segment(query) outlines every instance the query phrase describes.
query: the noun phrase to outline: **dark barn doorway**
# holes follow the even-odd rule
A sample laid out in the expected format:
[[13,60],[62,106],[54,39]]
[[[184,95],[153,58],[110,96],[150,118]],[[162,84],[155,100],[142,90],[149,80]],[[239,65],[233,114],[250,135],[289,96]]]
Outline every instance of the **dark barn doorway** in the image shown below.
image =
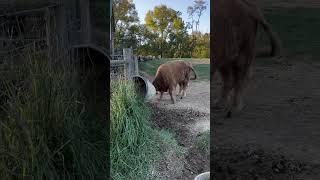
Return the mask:
[[107,111],[107,98],[109,90],[109,83],[110,75],[109,77],[110,64],[110,60],[106,53],[99,49],[93,46],[78,46],[73,49],[73,53],[77,62],[79,70],[81,85],[81,90],[85,97],[86,101],[86,107],[93,115],[98,117],[103,123],[106,122],[108,112]]

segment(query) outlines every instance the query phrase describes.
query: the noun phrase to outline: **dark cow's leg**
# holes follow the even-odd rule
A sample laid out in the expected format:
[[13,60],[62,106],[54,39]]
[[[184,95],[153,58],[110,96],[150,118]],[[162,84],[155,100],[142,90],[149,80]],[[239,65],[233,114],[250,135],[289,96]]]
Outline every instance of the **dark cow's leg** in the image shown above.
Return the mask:
[[185,82],[183,90],[183,97],[186,97],[186,90],[189,86],[189,82]]
[[[243,91],[245,86],[248,70],[249,70],[247,65],[241,64],[243,65],[234,65],[233,68],[234,75],[233,73],[234,82],[233,80],[234,91],[234,95],[232,101],[232,103],[229,109],[228,115],[235,112],[240,112],[243,108],[244,104],[243,103]],[[244,56],[242,56],[238,58],[247,58]],[[239,61],[244,61],[244,59],[239,59]]]
[[[250,37],[246,42],[246,46],[244,46],[241,53],[238,58],[233,67],[234,72],[234,94],[232,108],[231,112],[239,112],[243,109],[244,105],[243,100],[243,94],[244,90],[247,86],[250,78],[251,64],[253,62],[255,55],[255,36],[247,36]],[[255,24],[255,28],[253,32],[256,32],[256,26]]]
[[186,92],[187,84],[188,83],[184,82],[180,84],[182,85],[180,91],[181,91],[180,95],[180,99],[181,99],[186,96]]
[[181,92],[182,92],[184,86],[183,83],[180,83],[179,86],[179,91],[178,96],[181,96]]
[[161,91],[160,92],[160,96],[159,101],[162,100],[163,96],[163,93],[165,92]]
[[182,96],[184,85],[185,84],[181,83],[179,85],[179,90],[178,97],[179,95],[181,100],[182,98]]
[[227,105],[231,90],[232,90],[233,86],[232,78],[233,74],[233,71],[231,67],[229,66],[225,66],[220,69],[220,72],[222,80],[223,85],[221,91],[220,97],[219,97],[218,101],[215,102],[215,106],[218,107],[222,107]]
[[175,93],[175,88],[174,87],[170,87],[169,89],[169,93],[171,97],[172,103],[175,104],[176,100],[175,95],[176,91]]

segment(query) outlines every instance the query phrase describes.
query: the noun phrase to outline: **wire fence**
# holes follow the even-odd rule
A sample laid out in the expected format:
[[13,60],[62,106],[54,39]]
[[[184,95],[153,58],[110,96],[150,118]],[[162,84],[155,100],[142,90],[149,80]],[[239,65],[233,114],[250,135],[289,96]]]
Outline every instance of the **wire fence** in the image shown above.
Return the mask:
[[138,58],[137,57],[133,55],[133,52],[131,48],[124,48],[121,55],[118,50],[118,52],[117,54],[111,55],[110,68],[110,79],[113,80],[119,78],[123,78],[130,79],[134,76],[139,74],[138,62]]

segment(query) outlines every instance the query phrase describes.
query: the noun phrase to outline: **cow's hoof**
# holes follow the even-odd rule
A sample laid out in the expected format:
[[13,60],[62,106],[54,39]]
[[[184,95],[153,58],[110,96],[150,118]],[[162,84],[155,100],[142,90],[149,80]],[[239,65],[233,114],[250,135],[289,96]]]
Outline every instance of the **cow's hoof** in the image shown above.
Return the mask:
[[232,110],[228,111],[225,117],[226,118],[231,118],[232,116],[232,111],[230,111]]

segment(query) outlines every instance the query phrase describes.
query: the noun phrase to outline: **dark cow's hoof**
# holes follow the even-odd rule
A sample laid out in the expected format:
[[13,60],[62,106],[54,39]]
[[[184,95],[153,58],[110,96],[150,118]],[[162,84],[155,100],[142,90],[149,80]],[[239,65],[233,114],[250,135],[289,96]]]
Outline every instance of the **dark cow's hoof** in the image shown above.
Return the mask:
[[232,112],[230,111],[228,111],[225,117],[227,118],[231,118],[232,116]]

